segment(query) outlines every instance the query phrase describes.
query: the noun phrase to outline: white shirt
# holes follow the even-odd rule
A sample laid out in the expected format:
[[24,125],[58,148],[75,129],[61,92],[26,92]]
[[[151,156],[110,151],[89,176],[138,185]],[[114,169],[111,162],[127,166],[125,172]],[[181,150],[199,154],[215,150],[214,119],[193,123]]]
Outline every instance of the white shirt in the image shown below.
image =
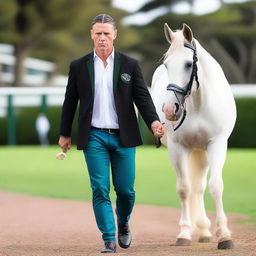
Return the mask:
[[95,127],[102,128],[106,128],[119,129],[118,120],[115,105],[113,91],[113,82],[114,60],[114,49],[111,54],[107,59],[107,65],[105,68],[103,62],[94,50],[94,74],[95,80],[94,99],[93,112],[91,125]]

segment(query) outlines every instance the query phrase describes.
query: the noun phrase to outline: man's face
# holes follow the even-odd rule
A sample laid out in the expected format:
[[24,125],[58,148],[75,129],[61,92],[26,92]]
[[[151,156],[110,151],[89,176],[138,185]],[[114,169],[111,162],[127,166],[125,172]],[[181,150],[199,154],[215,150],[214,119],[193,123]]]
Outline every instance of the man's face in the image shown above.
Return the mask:
[[113,25],[109,23],[97,23],[95,24],[94,24],[91,30],[91,37],[94,42],[94,47],[96,51],[97,54],[108,55],[112,52],[114,39],[116,38],[117,33],[116,29],[114,29]]

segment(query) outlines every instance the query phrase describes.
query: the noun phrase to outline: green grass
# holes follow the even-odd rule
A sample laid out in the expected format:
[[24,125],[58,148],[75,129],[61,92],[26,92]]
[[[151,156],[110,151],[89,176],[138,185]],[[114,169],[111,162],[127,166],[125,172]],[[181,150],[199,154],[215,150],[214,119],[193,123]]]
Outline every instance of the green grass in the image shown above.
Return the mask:
[[[91,201],[91,191],[87,171],[82,152],[72,149],[65,160],[61,161],[56,160],[55,155],[60,150],[56,147],[51,147],[43,148],[31,146],[18,147],[0,147],[0,189],[4,190],[48,197],[68,198]],[[167,152],[165,148],[156,149],[152,146],[137,147],[136,168],[136,204],[149,204],[176,207],[180,206],[179,200],[176,193],[175,186],[176,177],[168,159]],[[255,203],[256,181],[256,150],[250,149],[233,149],[228,151],[226,162],[224,169],[223,176],[225,186],[223,199],[226,212],[239,213],[245,214],[250,216],[256,221],[256,207]],[[214,204],[207,191],[205,197],[207,210],[214,210]],[[113,189],[111,194],[114,199]]]

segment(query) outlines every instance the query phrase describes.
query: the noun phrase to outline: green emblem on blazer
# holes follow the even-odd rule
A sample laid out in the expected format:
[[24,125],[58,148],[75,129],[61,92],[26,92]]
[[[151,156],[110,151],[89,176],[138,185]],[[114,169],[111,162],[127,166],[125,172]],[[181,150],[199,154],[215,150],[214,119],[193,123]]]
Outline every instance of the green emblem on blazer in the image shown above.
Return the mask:
[[131,81],[131,76],[129,74],[125,73],[124,73],[122,74],[121,75],[121,80],[126,83],[130,83]]

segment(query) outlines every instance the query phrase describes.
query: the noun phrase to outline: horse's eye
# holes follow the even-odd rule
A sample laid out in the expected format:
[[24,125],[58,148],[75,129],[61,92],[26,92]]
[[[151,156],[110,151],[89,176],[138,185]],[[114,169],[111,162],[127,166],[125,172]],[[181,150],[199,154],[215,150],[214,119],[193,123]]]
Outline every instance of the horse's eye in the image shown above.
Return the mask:
[[192,66],[192,62],[187,62],[185,65],[186,70],[187,69],[190,69]]

